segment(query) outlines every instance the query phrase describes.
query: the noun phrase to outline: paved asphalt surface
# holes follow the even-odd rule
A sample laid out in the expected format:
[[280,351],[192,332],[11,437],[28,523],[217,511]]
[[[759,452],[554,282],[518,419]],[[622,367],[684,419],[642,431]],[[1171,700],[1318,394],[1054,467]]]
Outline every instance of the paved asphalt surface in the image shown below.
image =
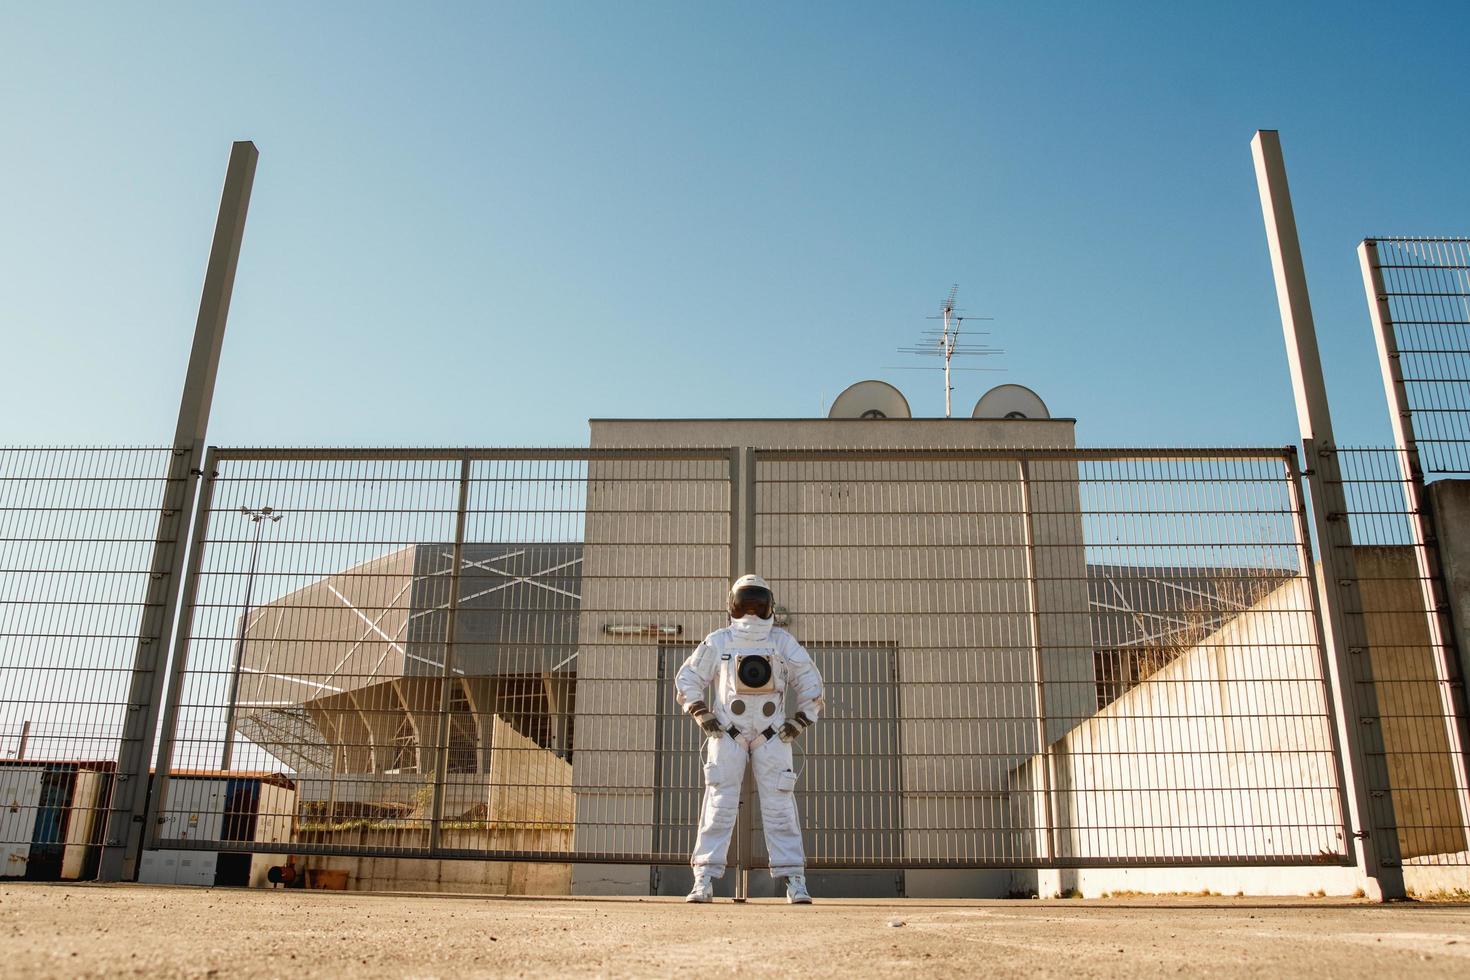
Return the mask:
[[22,883],[0,883],[0,977],[406,977],[593,976],[764,977],[963,976],[1128,977],[1153,975],[1299,977],[1470,977],[1470,905],[1403,904],[1379,906],[1335,900],[1135,899],[1080,901],[832,901],[799,908],[768,901],[690,906],[668,899],[541,899]]

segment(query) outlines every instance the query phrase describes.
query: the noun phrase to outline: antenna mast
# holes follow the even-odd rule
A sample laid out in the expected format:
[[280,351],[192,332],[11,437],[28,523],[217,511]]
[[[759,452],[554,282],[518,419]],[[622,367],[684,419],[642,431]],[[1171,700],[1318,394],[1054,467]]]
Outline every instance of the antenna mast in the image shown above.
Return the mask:
[[945,383],[945,418],[951,417],[951,395],[953,391],[950,374],[952,358],[958,338],[958,323],[952,335],[950,331],[951,319],[954,315],[954,303],[957,293],[957,284],[954,284],[942,307],[943,329],[939,344],[943,351]]
[[[993,319],[989,317],[965,316],[958,311],[955,305],[958,287],[955,283],[943,303],[940,313],[927,318],[942,321],[942,329],[924,331],[926,337],[913,346],[897,349],[902,353],[924,356],[939,356],[943,358],[945,398],[945,418],[952,416],[952,393],[954,389],[951,379],[951,370],[999,371],[1003,368],[962,368],[951,364],[953,357],[1005,353],[1003,351],[976,344],[960,344],[960,335],[963,321],[967,319]],[[910,368],[921,370],[926,368]]]

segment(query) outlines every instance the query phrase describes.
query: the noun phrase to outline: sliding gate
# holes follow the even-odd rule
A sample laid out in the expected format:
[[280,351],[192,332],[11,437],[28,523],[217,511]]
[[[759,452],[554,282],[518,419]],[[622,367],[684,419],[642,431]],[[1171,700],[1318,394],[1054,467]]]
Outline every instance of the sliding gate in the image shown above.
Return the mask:
[[[456,858],[678,867],[688,860],[700,800],[698,734],[673,703],[671,672],[708,631],[723,625],[727,582],[749,565],[773,582],[782,623],[806,644],[830,679],[825,720],[799,743],[799,799],[813,871],[1349,863],[1339,754],[1294,456],[1290,451],[759,451],[755,450],[214,451],[205,469],[150,815],[151,847],[169,851]],[[732,863],[763,866],[759,824],[742,822]]]

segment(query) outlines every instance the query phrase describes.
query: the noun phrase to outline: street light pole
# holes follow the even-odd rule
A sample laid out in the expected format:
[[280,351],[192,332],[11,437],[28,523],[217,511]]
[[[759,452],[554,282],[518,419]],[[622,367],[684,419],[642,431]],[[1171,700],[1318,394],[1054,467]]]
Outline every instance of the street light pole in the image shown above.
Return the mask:
[[261,534],[266,522],[277,523],[283,518],[269,506],[255,509],[242,506],[239,513],[254,524],[254,536],[247,576],[247,583],[237,642],[233,653],[230,683],[228,695],[223,754],[221,769],[226,771],[232,769],[234,739],[234,727],[240,675],[244,657],[244,650],[253,594],[253,584],[261,539]]

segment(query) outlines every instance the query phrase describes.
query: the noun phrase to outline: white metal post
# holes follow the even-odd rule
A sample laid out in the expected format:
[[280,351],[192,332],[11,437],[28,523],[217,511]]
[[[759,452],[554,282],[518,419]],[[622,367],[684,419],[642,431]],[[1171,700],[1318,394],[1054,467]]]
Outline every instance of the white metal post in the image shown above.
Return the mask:
[[1028,623],[1033,680],[1036,744],[1034,759],[1036,767],[1032,774],[1032,811],[1040,857],[1053,865],[1057,859],[1055,806],[1053,786],[1054,749],[1048,734],[1048,719],[1045,662],[1042,642],[1035,537],[1035,527],[1029,464],[1023,459],[1018,461],[1020,500],[1027,583]]
[[1385,813],[1374,808],[1368,771],[1369,757],[1382,759],[1381,725],[1362,618],[1347,613],[1360,607],[1354,592],[1358,586],[1345,498],[1296,225],[1278,132],[1260,129],[1251,144],[1301,434],[1314,528],[1320,552],[1324,637],[1330,653],[1328,677],[1341,744],[1348,750],[1343,765],[1348,812],[1349,843],[1371,896],[1384,901],[1405,896],[1396,826],[1390,799]]
[[173,456],[167,479],[120,742],[117,768],[98,873],[99,881],[116,881],[134,878],[145,831],[149,776],[164,687],[168,638],[174,634],[188,537],[188,515],[199,484],[210,408],[258,156],[255,144],[243,140],[232,145],[207,268],[173,443]]
[[457,620],[461,593],[461,579],[473,461],[465,457],[460,465],[454,542],[452,548],[449,586],[441,664],[436,738],[429,835],[429,852],[435,855],[441,848],[445,798],[448,782],[452,728],[453,688],[457,683],[455,673]]
[[[734,512],[738,519],[732,530],[732,548],[736,569],[731,581],[740,575],[757,572],[755,565],[756,537],[756,452],[751,447],[738,447],[738,480],[731,490],[738,495],[738,506]],[[753,854],[753,773],[754,761],[752,757],[744,772],[735,834],[736,862],[735,901],[743,903],[749,896],[750,866]]]

